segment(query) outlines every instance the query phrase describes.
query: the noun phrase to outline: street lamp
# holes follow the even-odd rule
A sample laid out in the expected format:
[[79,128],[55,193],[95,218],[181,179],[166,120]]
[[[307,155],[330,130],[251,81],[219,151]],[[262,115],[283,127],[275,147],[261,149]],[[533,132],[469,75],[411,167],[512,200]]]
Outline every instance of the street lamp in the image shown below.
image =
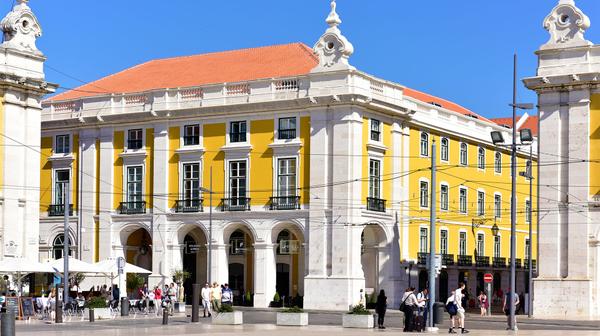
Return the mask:
[[[516,141],[517,135],[516,122],[516,113],[517,109],[526,110],[534,108],[533,104],[521,104],[517,103],[517,56],[515,53],[513,67],[513,103],[508,105],[512,107],[512,135],[511,144],[504,144],[504,139],[500,131],[491,131],[491,138],[494,145],[510,147],[511,151],[511,235],[510,256],[511,260],[510,265],[510,281],[509,302],[510,315],[509,328],[512,330],[517,330],[515,315],[515,300],[514,296],[516,292],[516,201],[516,159],[517,145]],[[521,140],[521,144],[533,142],[532,130],[524,129],[520,131]]]
[[497,237],[499,232],[499,228],[495,222],[491,229],[492,233],[494,237]]

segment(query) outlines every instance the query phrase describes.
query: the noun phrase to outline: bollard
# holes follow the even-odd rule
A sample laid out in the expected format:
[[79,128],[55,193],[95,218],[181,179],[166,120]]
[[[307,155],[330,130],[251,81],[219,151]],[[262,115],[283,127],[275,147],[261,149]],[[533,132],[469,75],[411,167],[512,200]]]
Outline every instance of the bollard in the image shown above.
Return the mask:
[[167,309],[165,308],[163,309],[163,313],[162,324],[164,325],[168,325],[168,320],[169,314]]
[[120,303],[120,308],[121,316],[129,316],[129,301],[126,297],[122,297]]
[[95,322],[95,319],[94,308],[90,308],[88,309],[89,313],[89,322]]
[[192,322],[199,322],[199,301],[200,293],[201,289],[200,284],[193,284],[192,306]]
[[62,323],[63,321],[63,316],[62,302],[57,297],[55,307],[55,323]]
[[1,314],[0,315],[0,336],[15,336],[16,332],[15,325],[15,320],[16,318],[14,312],[6,312]]

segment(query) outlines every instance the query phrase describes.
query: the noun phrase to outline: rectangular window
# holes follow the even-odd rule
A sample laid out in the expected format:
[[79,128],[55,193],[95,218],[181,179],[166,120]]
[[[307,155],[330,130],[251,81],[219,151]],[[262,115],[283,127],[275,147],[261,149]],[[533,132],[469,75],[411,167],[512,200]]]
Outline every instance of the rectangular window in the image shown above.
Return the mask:
[[526,223],[531,223],[531,202],[528,200],[526,200],[525,205],[525,213]]
[[465,214],[467,213],[467,189],[465,188],[460,188],[459,191],[459,209],[460,213]]
[[501,237],[499,236],[494,236],[494,258],[500,258],[501,256]]
[[461,143],[460,146],[460,165],[466,166],[468,163],[468,145],[465,143]]
[[246,121],[236,121],[230,123],[230,142],[234,143],[241,142],[245,142],[247,141],[246,136],[247,128]]
[[440,157],[441,161],[443,161],[447,162],[449,159],[449,139],[447,138],[442,138],[441,141]]
[[247,171],[246,167],[247,165],[246,161],[231,161],[229,165],[229,194],[231,199],[231,205],[238,206],[245,205],[245,200],[239,200],[246,197],[246,181]]
[[192,146],[199,145],[199,137],[200,139],[199,132],[199,125],[197,124],[195,125],[188,125],[184,126],[184,146]]
[[420,206],[423,208],[427,208],[429,205],[428,196],[429,191],[428,182],[424,181],[420,181]]
[[64,195],[64,191],[65,185],[69,182],[70,176],[70,172],[67,168],[63,170],[56,170],[55,173],[54,203],[56,205],[61,205],[65,203]]
[[485,193],[482,191],[478,191],[477,196],[478,194],[477,201],[477,215],[480,216],[484,216],[485,214]]
[[143,200],[142,188],[143,184],[143,166],[133,166],[127,168],[127,194],[126,196],[127,202],[142,202]]
[[530,250],[529,248],[530,240],[531,239],[527,238],[525,240],[525,253],[524,255],[526,260],[528,260],[530,257]]
[[278,192],[277,196],[281,197],[292,196],[296,196],[296,169],[296,158],[285,158],[283,159],[278,159],[278,165],[277,192]]
[[496,152],[495,155],[495,172],[499,174],[503,173],[502,172],[502,155],[500,152]]
[[199,163],[190,163],[183,165],[183,200],[189,201],[194,200],[200,199],[200,184]]
[[421,228],[420,231],[420,239],[419,252],[424,253],[428,252],[428,229],[426,228]]
[[381,141],[381,134],[380,125],[380,121],[375,119],[371,119],[371,126],[370,139],[373,141],[377,141],[377,142]]
[[233,236],[233,234],[229,241],[230,245],[229,254],[232,255],[243,255],[245,250],[245,243],[243,235],[241,236]]
[[423,132],[421,133],[420,144],[420,152],[422,156],[428,156],[429,146],[429,137],[428,133]]
[[443,184],[441,185],[440,200],[440,206],[441,210],[448,210],[449,203],[448,186]]
[[479,147],[478,152],[478,169],[485,169],[485,149],[481,147]]
[[369,197],[374,198],[381,199],[381,182],[380,165],[380,161],[371,159],[369,163]]
[[478,233],[477,236],[477,250],[478,256],[484,256],[485,254],[484,238],[484,234],[482,233]]
[[55,152],[57,154],[69,154],[70,152],[70,136],[68,135],[57,135],[56,137]]
[[296,118],[294,117],[291,117],[287,118],[280,118],[279,120],[278,133],[278,139],[283,140],[295,139],[296,137]]
[[440,233],[440,253],[443,254],[448,254],[448,231],[446,230],[441,230]]
[[130,150],[137,150],[142,148],[142,143],[143,133],[142,129],[131,129],[133,130],[128,130],[128,135],[127,148]]
[[502,202],[502,198],[500,194],[496,194],[494,197],[494,214],[496,218],[501,218]]
[[459,235],[459,255],[467,255],[467,236],[466,232],[460,232]]

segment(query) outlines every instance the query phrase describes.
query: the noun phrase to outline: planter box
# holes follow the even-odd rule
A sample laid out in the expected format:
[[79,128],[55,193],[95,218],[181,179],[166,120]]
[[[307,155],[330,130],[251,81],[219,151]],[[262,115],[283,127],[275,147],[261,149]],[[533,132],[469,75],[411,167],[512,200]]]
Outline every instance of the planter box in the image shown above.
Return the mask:
[[243,312],[239,311],[233,311],[235,312],[227,313],[223,313],[213,314],[212,320],[212,324],[219,325],[239,325],[243,324]]
[[185,313],[186,311],[186,307],[185,302],[175,302],[174,308],[174,312],[181,313]]
[[111,312],[109,308],[94,308],[94,318],[97,320],[103,320],[112,319],[112,317]]
[[374,318],[372,314],[366,315],[344,314],[343,317],[343,328],[357,328],[368,329],[374,327]]
[[277,312],[277,325],[282,326],[308,326],[308,313],[287,313]]

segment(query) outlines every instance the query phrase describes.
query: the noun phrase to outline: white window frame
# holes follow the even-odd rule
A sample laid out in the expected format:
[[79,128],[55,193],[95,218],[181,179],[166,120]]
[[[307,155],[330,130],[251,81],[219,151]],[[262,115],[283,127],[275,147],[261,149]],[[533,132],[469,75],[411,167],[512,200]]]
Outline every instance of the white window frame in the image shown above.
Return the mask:
[[[430,135],[429,133],[425,131],[421,131],[420,133],[419,144],[419,148],[420,156],[423,157],[429,157],[429,151],[430,151],[429,147],[430,139]],[[426,143],[424,148],[423,146],[423,136],[427,137],[426,138]],[[424,151],[425,149],[425,153],[424,155]]]
[[[227,120],[226,123],[226,135],[225,133],[226,141],[226,145],[230,145],[231,144],[232,146],[239,145],[247,145],[251,143],[250,138],[250,129],[251,121],[248,119],[241,118],[237,119],[238,118],[232,118],[234,119]],[[231,124],[234,122],[245,122],[246,124],[246,141],[244,142],[231,142],[230,134],[231,128]]]
[[[498,192],[495,192],[494,195],[494,217],[497,218],[502,218],[502,194]],[[497,203],[497,197],[499,197],[499,206]]]
[[141,167],[142,173],[142,178],[141,182],[142,190],[141,195],[142,197],[141,202],[147,201],[145,196],[146,192],[146,170],[145,163],[136,163],[138,164],[123,165],[123,189],[122,202],[129,202],[128,197],[128,169],[131,167]]
[[[290,141],[291,141],[295,140],[299,138],[299,127],[300,122],[298,116],[294,115],[286,116],[288,115],[280,115],[275,118],[275,139],[281,142]],[[279,134],[280,120],[283,119],[295,119],[295,137],[290,139],[279,139]]]
[[[476,234],[476,241],[477,255],[480,256],[485,256],[485,240],[486,236],[484,232],[480,231],[479,230]],[[480,239],[481,236],[483,239],[484,240],[480,241],[479,237]],[[480,243],[481,241],[481,245],[480,247]],[[480,248],[481,246],[481,250]]]
[[[371,142],[379,143],[383,143],[383,138],[384,134],[383,129],[383,122],[379,119],[373,118],[369,118],[369,126],[368,124],[369,130],[369,136],[368,141]],[[372,134],[373,130],[372,129],[373,121],[377,121],[379,124],[379,139],[377,140],[373,140],[372,138]]]
[[286,195],[289,197],[298,196],[299,180],[299,165],[300,161],[298,156],[275,156],[274,159],[274,189],[275,191],[274,196],[279,197],[286,197],[279,194],[279,161],[282,160],[294,159],[296,164],[295,183],[296,187],[294,191],[294,195]]
[[[421,209],[427,209],[430,207],[429,202],[431,196],[430,193],[430,183],[428,179],[422,179],[419,179],[419,205]],[[422,183],[426,183],[427,184],[427,188],[426,199],[425,203],[427,203],[425,207],[423,204],[422,184]]]
[[[191,121],[185,123],[180,126],[180,147],[183,148],[188,148],[201,147],[203,144],[203,124],[197,122]],[[186,145],[185,142],[185,129],[189,126],[198,126],[198,144],[196,145]]]
[[[124,148],[125,152],[142,152],[146,150],[146,128],[141,126],[137,127],[134,127],[128,128],[124,130]],[[129,149],[129,132],[133,130],[137,130],[139,129],[143,130],[142,131],[142,145],[140,149]]]
[[[72,176],[72,171],[71,167],[64,167],[60,168],[56,167],[58,168],[52,168],[52,205],[59,205],[59,203],[57,203],[56,194],[56,173],[59,171],[68,170],[69,172],[69,186],[70,192],[72,191],[74,186],[71,185],[72,181],[73,181]],[[73,202],[72,195],[70,195],[70,203],[72,204]],[[64,204],[64,201],[61,203],[60,204]]]
[[[450,152],[450,139],[446,137],[441,137],[440,142],[440,161],[443,162],[449,162]],[[445,148],[446,150],[446,157],[444,160],[444,146]],[[445,146],[444,145],[444,141],[446,141],[446,146]]]
[[[279,144],[291,142],[298,143],[301,135],[301,115],[298,113],[282,113],[280,114],[276,114],[273,119],[274,125],[274,132],[273,136],[274,142]],[[279,119],[294,118],[296,119],[296,138],[292,139],[279,139]],[[247,126],[251,125],[250,124],[251,120],[247,120]],[[238,119],[230,121],[239,121]],[[249,136],[247,133],[247,140]],[[249,129],[248,132],[249,133]]]
[[[450,191],[449,185],[447,182],[443,182],[441,183],[440,184],[440,210],[445,212],[449,211],[449,203],[450,203],[449,199]],[[446,191],[445,195],[446,199],[444,204],[444,194],[442,191],[442,187],[446,187]],[[444,206],[445,203],[445,208]]]
[[[383,192],[382,188],[383,184],[381,180],[382,172],[382,162],[384,161],[378,158],[374,158],[370,157],[369,160],[369,170],[368,189],[368,193],[369,197],[378,199],[382,199]],[[378,187],[378,193],[377,197],[374,196],[371,191],[372,191],[371,184],[371,162],[372,162],[375,161],[378,163],[379,172],[378,181],[377,189]]]
[[200,186],[199,194],[199,198],[203,198],[203,194],[202,190],[203,186],[203,164],[202,160],[197,160],[183,161],[183,160],[179,162],[179,168],[178,166],[179,172],[179,199],[182,200],[184,199],[184,165],[191,164],[199,164],[199,188]]
[[[421,253],[425,253],[429,252],[429,230],[427,227],[421,226],[419,230],[419,252]],[[425,232],[426,234],[424,241],[422,233]],[[423,249],[424,246],[424,251]]]
[[[468,157],[469,147],[468,143],[464,142],[460,142],[459,147],[459,165],[462,166],[468,166]],[[464,157],[465,160],[463,162],[463,144],[465,149],[464,154],[465,152]]]
[[477,166],[478,170],[484,171],[486,167],[486,151],[484,147],[480,146],[478,146],[477,157]]
[[246,197],[248,198],[249,193],[250,177],[250,160],[247,158],[234,158],[230,159],[226,159],[225,162],[225,198],[232,198],[230,190],[230,162],[245,161],[246,163]]
[[[460,186],[459,189],[459,213],[464,214],[468,214],[468,188],[463,186]],[[461,191],[464,190],[465,192],[465,200],[464,209],[462,208]]]
[[[440,254],[449,254],[448,251],[449,231],[447,228],[443,228],[441,229],[440,230]],[[442,239],[444,238],[442,234],[443,233],[445,233],[445,241]]]
[[[73,135],[70,133],[60,133],[62,134],[57,134],[53,136],[53,141],[54,145],[53,148],[54,154],[63,155],[68,155],[73,153],[74,152],[73,143]],[[58,137],[62,137],[64,136],[68,137],[68,142],[69,150],[66,152],[58,152]]]
[[502,174],[502,154],[500,151],[496,151],[495,153],[494,160],[494,170],[495,174],[500,175]]
[[494,236],[494,243],[493,258],[501,258],[502,256],[502,248],[501,250],[502,244],[502,238],[500,234],[496,235],[498,236]]
[[[477,191],[477,216],[485,216],[486,211],[485,207],[486,203],[485,204],[486,196],[485,190],[479,189]],[[480,201],[480,197],[482,195],[483,197]]]
[[[458,241],[459,239],[458,250],[458,255],[468,255],[468,236],[466,230],[459,230],[459,234]],[[461,239],[464,234],[465,239],[464,240],[464,252],[462,246],[462,241]]]

